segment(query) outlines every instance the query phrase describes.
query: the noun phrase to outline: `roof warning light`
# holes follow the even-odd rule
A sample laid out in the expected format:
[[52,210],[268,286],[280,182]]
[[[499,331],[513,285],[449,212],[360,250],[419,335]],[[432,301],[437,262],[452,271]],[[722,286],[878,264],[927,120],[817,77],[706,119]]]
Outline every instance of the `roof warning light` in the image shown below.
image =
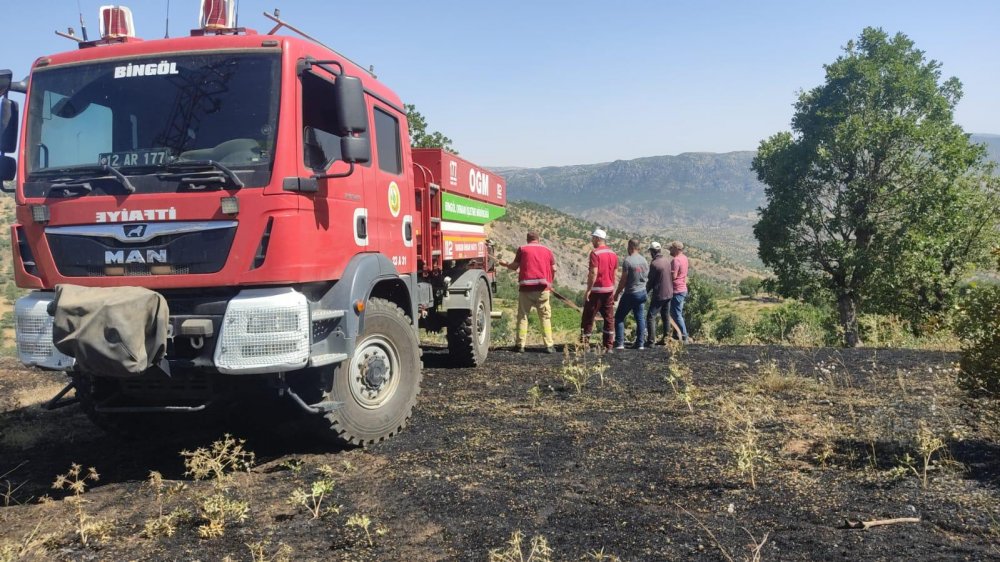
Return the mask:
[[207,30],[232,29],[236,27],[235,22],[235,3],[231,0],[201,0],[201,28]]
[[100,31],[102,39],[113,39],[129,37],[135,37],[135,30],[132,13],[130,9],[126,7],[117,5],[106,5],[100,7]]

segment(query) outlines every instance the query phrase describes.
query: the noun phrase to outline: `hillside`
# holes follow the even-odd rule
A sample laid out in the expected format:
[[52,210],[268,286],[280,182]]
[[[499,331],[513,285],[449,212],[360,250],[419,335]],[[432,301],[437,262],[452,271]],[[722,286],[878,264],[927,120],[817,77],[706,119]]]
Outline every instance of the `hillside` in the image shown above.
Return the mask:
[[1000,163],[1000,135],[994,134],[974,134],[970,137],[975,143],[985,144],[989,158],[995,162]]
[[[527,202],[510,202],[504,217],[490,226],[489,235],[503,252],[502,258],[506,260],[512,259],[514,250],[524,242],[525,233],[530,230],[537,230],[544,241],[555,253],[559,267],[556,278],[558,285],[576,289],[583,289],[586,279],[587,255],[590,249],[590,233],[599,226],[608,229],[606,225],[584,220],[540,204]],[[693,273],[725,283],[734,283],[749,275],[760,274],[760,271],[746,267],[717,252],[708,250],[693,242],[687,249]],[[665,243],[682,237],[665,230],[662,235],[654,236],[631,233],[620,229],[608,228],[609,243],[621,256],[625,256],[625,246],[628,239],[633,236],[639,238],[644,248],[653,240]]]
[[[537,168],[495,168],[507,179],[509,198],[540,203],[585,219],[628,231],[679,238],[745,266],[760,267],[752,227],[756,220],[756,209],[765,203],[763,187],[750,168],[755,151],[725,153],[686,153],[674,156],[659,156],[595,164]],[[986,144],[991,158],[1000,162],[1000,135],[973,134],[972,141]]]
[[756,218],[756,208],[763,204],[763,187],[749,171],[754,152],[744,151],[723,154],[687,153],[675,156],[659,156],[597,164],[529,169],[498,169],[507,179],[509,197],[545,204],[574,215],[620,229],[665,237],[670,236],[692,241],[693,245],[712,250],[746,266],[760,266],[751,230]]

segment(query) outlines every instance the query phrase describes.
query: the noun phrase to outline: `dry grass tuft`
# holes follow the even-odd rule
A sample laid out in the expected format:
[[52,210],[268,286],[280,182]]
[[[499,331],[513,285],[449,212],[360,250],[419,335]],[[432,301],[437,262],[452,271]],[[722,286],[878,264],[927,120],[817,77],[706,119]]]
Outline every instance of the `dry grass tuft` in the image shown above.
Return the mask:
[[489,550],[489,562],[552,562],[552,550],[548,545],[546,538],[541,535],[534,536],[530,541],[527,553],[525,553],[524,537],[520,530],[513,533],[506,547]]

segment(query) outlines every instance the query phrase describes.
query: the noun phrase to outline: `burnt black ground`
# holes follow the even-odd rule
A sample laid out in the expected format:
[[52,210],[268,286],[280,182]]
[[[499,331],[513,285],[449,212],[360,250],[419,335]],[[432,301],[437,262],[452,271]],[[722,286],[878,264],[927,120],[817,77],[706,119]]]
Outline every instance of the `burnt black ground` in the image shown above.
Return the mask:
[[[41,557],[63,559],[252,559],[245,544],[263,540],[290,546],[295,560],[486,560],[490,549],[504,547],[513,532],[545,536],[556,560],[583,560],[600,551],[627,560],[750,559],[753,545],[768,537],[759,552],[764,560],[981,560],[1000,557],[1000,458],[996,402],[970,399],[953,385],[955,354],[901,350],[846,350],[692,345],[675,361],[690,368],[695,389],[690,409],[666,381],[670,357],[666,348],[620,352],[603,359],[610,368],[578,393],[558,375],[564,364],[581,364],[582,357],[494,351],[481,369],[450,369],[441,350],[426,349],[423,388],[412,422],[399,436],[370,448],[333,451],[289,426],[240,435],[259,458],[254,471],[236,478],[231,493],[250,502],[250,518],[217,539],[199,539],[190,521],[169,539],[140,538],[143,523],[155,513],[153,495],[142,482],[151,469],[171,480],[185,480],[179,451],[210,443],[222,431],[218,428],[137,443],[121,443],[94,429],[76,407],[48,413],[35,404],[10,406],[0,417],[0,474],[21,466],[0,480],[22,485],[6,508],[0,501],[0,542],[22,539],[37,526],[52,537],[36,550]],[[48,485],[73,462],[97,468],[103,477],[86,496],[92,517],[117,521],[110,541],[81,547],[72,536],[70,508],[63,500],[40,505],[30,498],[46,494],[61,499]],[[726,400],[768,411],[756,421],[761,450],[769,459],[758,474],[756,490],[736,468],[732,435],[725,432],[721,411]],[[285,501],[293,489],[306,487],[325,463],[337,472],[333,502],[342,506],[340,513],[314,520]],[[953,462],[932,465],[926,490],[900,459],[920,454],[914,436],[922,423],[945,440]],[[59,380],[55,375],[19,369],[7,362],[0,376],[0,394],[10,397]],[[793,382],[788,388],[753,389],[762,366],[774,361]],[[860,531],[842,528],[844,521],[918,516],[921,521]],[[167,501],[167,509],[192,506],[212,485],[190,481],[185,491]],[[372,546],[360,529],[345,525],[353,513],[371,517]]]

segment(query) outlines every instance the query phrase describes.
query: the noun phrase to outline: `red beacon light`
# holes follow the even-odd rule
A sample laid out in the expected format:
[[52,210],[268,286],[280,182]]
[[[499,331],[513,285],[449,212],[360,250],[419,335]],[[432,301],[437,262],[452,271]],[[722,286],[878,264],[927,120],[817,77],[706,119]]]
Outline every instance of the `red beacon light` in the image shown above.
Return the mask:
[[132,13],[130,9],[126,7],[117,5],[107,5],[100,8],[100,31],[102,39],[112,39],[135,38],[135,30]]
[[228,30],[236,28],[235,21],[235,2],[232,0],[201,0],[201,15],[200,26],[203,30],[210,31]]

